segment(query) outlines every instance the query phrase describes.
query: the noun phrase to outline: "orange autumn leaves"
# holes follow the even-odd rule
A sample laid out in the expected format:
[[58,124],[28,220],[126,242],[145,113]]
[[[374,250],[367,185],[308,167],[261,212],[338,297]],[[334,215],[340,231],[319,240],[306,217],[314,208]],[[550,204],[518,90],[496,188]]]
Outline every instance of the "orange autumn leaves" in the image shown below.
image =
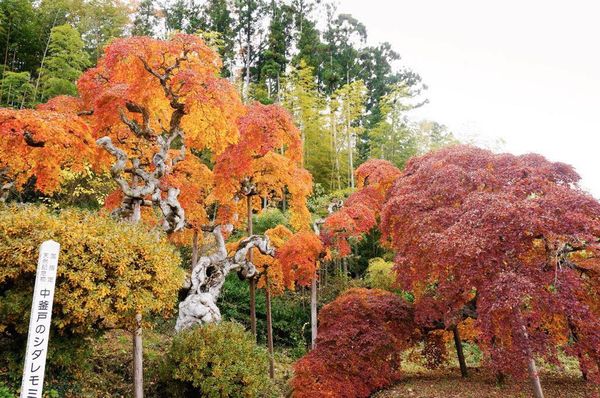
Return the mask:
[[[302,145],[299,131],[294,125],[288,112],[280,106],[255,103],[247,107],[247,113],[238,120],[240,139],[237,144],[229,146],[217,159],[214,170],[215,184],[215,197],[221,203],[228,203],[237,210],[223,208],[221,214],[224,219],[235,213],[246,214],[246,201],[241,199],[248,196],[270,200],[280,200],[289,199],[292,226],[296,229],[309,228],[310,216],[306,204],[307,197],[312,192],[312,178],[309,172],[302,167]],[[238,198],[238,202],[231,202],[231,198]],[[260,201],[255,199],[254,203],[260,206]]]
[[[205,44],[201,38],[193,35],[178,34],[169,40],[159,40],[146,37],[134,37],[115,40],[106,49],[97,66],[88,70],[79,80],[78,89],[83,101],[94,111],[93,122],[96,130],[128,142],[131,148],[137,144],[140,137],[136,137],[122,120],[124,115],[138,124],[141,129],[150,134],[161,134],[171,128],[173,109],[179,104],[183,105],[184,111],[180,121],[188,148],[207,149],[218,155],[226,146],[237,141],[238,135],[235,121],[245,111],[235,89],[227,80],[220,77],[221,62],[218,54]],[[134,107],[143,108],[146,112],[140,112]],[[143,146],[136,149],[144,150]]]
[[98,153],[89,126],[80,118],[76,116],[47,110],[27,110],[0,109],[0,183],[14,183],[14,189],[19,190],[30,181],[35,181],[35,188],[45,194],[52,194],[59,189],[61,181],[61,170],[66,168],[76,171],[81,171],[86,161]]
[[[100,136],[107,136],[129,155],[129,162],[138,161],[152,171],[157,156],[166,156],[164,162],[167,167],[160,181],[161,191],[166,192],[168,188],[177,188],[179,192],[178,201],[184,209],[187,229],[171,237],[176,241],[188,240],[192,230],[198,231],[210,221],[206,210],[213,185],[212,172],[208,165],[220,153],[239,139],[237,119],[246,112],[233,85],[219,76],[221,62],[218,55],[197,36],[179,34],[168,40],[158,40],[147,37],[135,37],[117,40],[107,47],[97,66],[87,71],[77,83],[83,102],[94,112],[90,117],[90,123]],[[166,155],[159,155],[161,142],[165,139],[173,139]],[[146,208],[143,218],[152,222],[158,219],[151,208]],[[113,205],[119,205],[119,200],[110,200]]]
[[[287,111],[276,105],[243,105],[234,87],[220,76],[221,61],[218,55],[197,36],[179,34],[166,41],[144,37],[134,37],[115,40],[105,50],[97,65],[85,72],[78,82],[79,97],[60,96],[52,99],[35,110],[0,109],[0,183],[12,182],[17,191],[34,178],[38,190],[47,195],[60,190],[62,169],[79,170],[89,163],[99,170],[108,170],[114,159],[94,143],[96,139],[107,136],[132,159],[148,165],[148,170],[153,171],[153,158],[157,152],[157,140],[175,127],[181,130],[181,138],[174,141],[166,159],[167,171],[160,181],[163,188],[174,187],[181,191],[178,198],[185,211],[187,229],[172,236],[176,240],[187,240],[191,232],[209,223],[240,222],[246,203],[240,199],[241,184],[250,179],[254,187],[254,203],[257,207],[263,198],[272,201],[286,201],[289,206],[292,226],[298,230],[308,228],[311,219],[305,202],[312,189],[312,177],[302,166],[302,155],[300,134]],[[105,200],[108,207],[118,207],[123,196],[118,189]],[[150,207],[144,207],[143,219],[151,224],[157,222],[159,214]],[[182,152],[185,156],[183,161],[174,162]]]
[[265,235],[269,237],[270,243],[276,250],[276,257],[264,255],[259,252],[253,252],[253,261],[259,274],[258,288],[267,288],[267,277],[269,284],[269,291],[275,295],[281,294],[286,289],[294,289],[296,285],[305,286],[310,285],[313,279],[317,277],[317,272],[321,257],[324,252],[324,248],[318,236],[312,232],[307,230],[300,231],[294,234],[282,224],[266,231]]
[[324,251],[323,245],[319,238],[313,233],[309,231],[301,231],[294,235],[277,253],[277,260],[281,262],[284,281],[286,283],[292,283],[293,281],[302,286],[308,286],[316,276],[316,272],[318,268],[318,263]]
[[341,209],[326,218],[321,231],[322,239],[327,248],[331,250],[333,254],[343,258],[351,253],[351,242],[360,239],[373,228],[377,226],[378,220],[385,198],[385,194],[402,172],[387,160],[372,159],[358,167],[355,172],[358,190],[348,197]]

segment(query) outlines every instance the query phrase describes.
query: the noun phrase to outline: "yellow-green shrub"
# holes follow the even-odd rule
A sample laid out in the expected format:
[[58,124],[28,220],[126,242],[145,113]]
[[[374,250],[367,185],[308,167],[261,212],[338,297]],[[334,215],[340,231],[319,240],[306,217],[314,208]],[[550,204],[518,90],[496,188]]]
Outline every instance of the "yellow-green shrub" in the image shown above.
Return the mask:
[[131,329],[135,312],[139,311],[146,315],[167,314],[173,310],[183,278],[183,272],[179,267],[180,259],[172,246],[161,236],[125,222],[119,222],[102,215],[76,210],[66,210],[56,215],[43,207],[19,205],[0,208],[0,335],[26,335],[39,246],[44,240],[53,239],[61,244],[59,259],[52,321],[53,331],[65,335],[85,335],[111,328]]
[[162,376],[165,390],[163,396],[184,397],[190,396],[210,398],[248,398],[269,397],[272,386],[268,377],[266,350],[257,346],[250,333],[245,331],[242,325],[234,322],[224,322],[217,324],[209,324],[184,331],[175,336],[171,349],[165,361]]
[[393,269],[394,263],[378,257],[369,260],[369,265],[366,272],[365,281],[370,288],[374,288],[391,291],[395,291],[394,286],[396,275]]

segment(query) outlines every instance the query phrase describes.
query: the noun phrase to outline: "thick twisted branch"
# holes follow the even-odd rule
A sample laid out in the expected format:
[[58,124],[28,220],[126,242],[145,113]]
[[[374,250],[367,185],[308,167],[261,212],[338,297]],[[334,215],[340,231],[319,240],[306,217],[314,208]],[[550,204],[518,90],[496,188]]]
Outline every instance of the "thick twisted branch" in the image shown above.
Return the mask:
[[215,227],[212,231],[216,241],[217,249],[215,253],[200,258],[193,268],[191,278],[191,286],[185,300],[180,303],[176,330],[179,331],[197,324],[216,322],[221,321],[221,314],[216,304],[227,275],[233,271],[238,271],[238,275],[247,278],[253,277],[257,272],[253,263],[247,260],[247,255],[250,248],[255,248],[264,254],[274,256],[276,251],[270,246],[269,237],[254,235],[241,241],[235,253],[228,257],[222,232],[226,229],[230,229],[231,225]]
[[[168,147],[173,140],[163,140],[160,150],[154,157],[153,162],[155,167],[152,172],[147,172],[140,164],[138,159],[130,159],[124,151],[114,145],[110,137],[102,137],[96,143],[117,159],[111,168],[111,175],[125,196],[120,207],[114,214],[124,217],[132,214],[136,203],[147,204],[146,197],[151,195],[152,203],[160,208],[163,215],[163,229],[169,233],[183,229],[185,225],[185,214],[184,210],[178,201],[179,190],[172,187],[165,189],[167,195],[163,198],[163,189],[160,183],[160,179],[167,171],[165,160],[168,155]],[[133,166],[126,171],[138,177],[135,187],[125,178],[126,167],[129,162]]]

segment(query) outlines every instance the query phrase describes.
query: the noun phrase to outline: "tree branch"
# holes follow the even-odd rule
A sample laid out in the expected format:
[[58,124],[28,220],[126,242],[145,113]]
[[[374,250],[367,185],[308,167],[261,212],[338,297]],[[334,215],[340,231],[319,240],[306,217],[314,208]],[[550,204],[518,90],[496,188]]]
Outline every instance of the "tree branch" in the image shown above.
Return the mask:
[[35,147],[44,147],[45,145],[45,141],[36,141],[33,136],[29,131],[25,131],[23,135],[24,140],[27,144],[28,146]]

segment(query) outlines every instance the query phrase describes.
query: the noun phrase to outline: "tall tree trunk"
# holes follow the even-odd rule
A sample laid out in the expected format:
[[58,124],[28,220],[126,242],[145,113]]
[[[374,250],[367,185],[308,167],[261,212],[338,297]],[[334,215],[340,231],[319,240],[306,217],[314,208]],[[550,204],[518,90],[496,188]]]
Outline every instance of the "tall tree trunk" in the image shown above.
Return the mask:
[[[251,330],[256,340],[257,334],[256,307],[256,280],[254,276],[250,278],[250,316]],[[248,236],[252,236],[253,232],[252,207],[252,198],[249,194],[247,197],[246,195],[247,205],[247,214]],[[253,258],[252,252],[253,251],[249,250],[248,255],[249,261],[252,262]]]
[[[133,370],[134,392],[134,398],[143,398],[143,351],[142,328],[142,313],[136,313],[135,318],[135,323],[136,327],[134,332],[133,341]],[[141,201],[136,200],[131,217],[131,222],[137,224],[141,219]]]
[[529,338],[528,333],[526,327],[523,323],[522,318],[520,313],[516,314],[521,325],[521,329],[523,337],[525,341],[529,375],[531,380],[535,398],[544,398],[538,371],[533,355],[529,345]]
[[288,205],[287,207],[286,191],[284,186],[283,190],[282,207],[282,211],[285,213],[287,210]]
[[52,30],[55,26],[57,20],[58,14],[58,9],[56,13],[55,12],[55,17],[51,27],[46,45],[44,50],[38,75],[34,89],[32,102],[35,103],[37,95],[39,85],[42,74],[42,72],[47,54],[49,47],[49,46],[51,39],[51,32]]
[[337,130],[336,126],[335,113],[331,110],[331,116],[332,140],[332,150],[334,158],[333,167],[334,172],[332,176],[333,180],[332,186],[337,183],[337,189],[340,190],[341,188],[340,164],[339,155],[338,141],[337,136]]
[[348,165],[349,173],[349,184],[350,188],[354,188],[355,186],[354,176],[353,163],[353,151],[350,124],[349,120],[348,119],[346,126],[346,130],[348,146],[348,155],[349,167]]
[[274,364],[273,341],[272,319],[271,306],[271,296],[269,280],[268,274],[265,274],[266,282],[266,287],[265,291],[266,299],[266,310],[267,332],[267,342],[269,357],[269,375],[272,380],[274,377]]
[[8,68],[9,44],[10,45],[11,24],[9,22],[6,37],[5,50],[2,74],[0,82],[0,103],[3,97],[3,90],[5,73]]
[[248,2],[247,6],[246,25],[246,43],[245,66],[245,74],[243,92],[243,99],[246,103],[249,99],[250,71],[251,53],[251,12],[250,5]]
[[459,331],[457,326],[455,325],[452,329],[454,340],[455,346],[460,367],[461,373],[462,378],[468,378],[468,372],[462,346],[462,341],[460,337]]
[[311,287],[311,347],[313,350],[316,346],[317,332],[317,279],[316,274],[312,280]]

